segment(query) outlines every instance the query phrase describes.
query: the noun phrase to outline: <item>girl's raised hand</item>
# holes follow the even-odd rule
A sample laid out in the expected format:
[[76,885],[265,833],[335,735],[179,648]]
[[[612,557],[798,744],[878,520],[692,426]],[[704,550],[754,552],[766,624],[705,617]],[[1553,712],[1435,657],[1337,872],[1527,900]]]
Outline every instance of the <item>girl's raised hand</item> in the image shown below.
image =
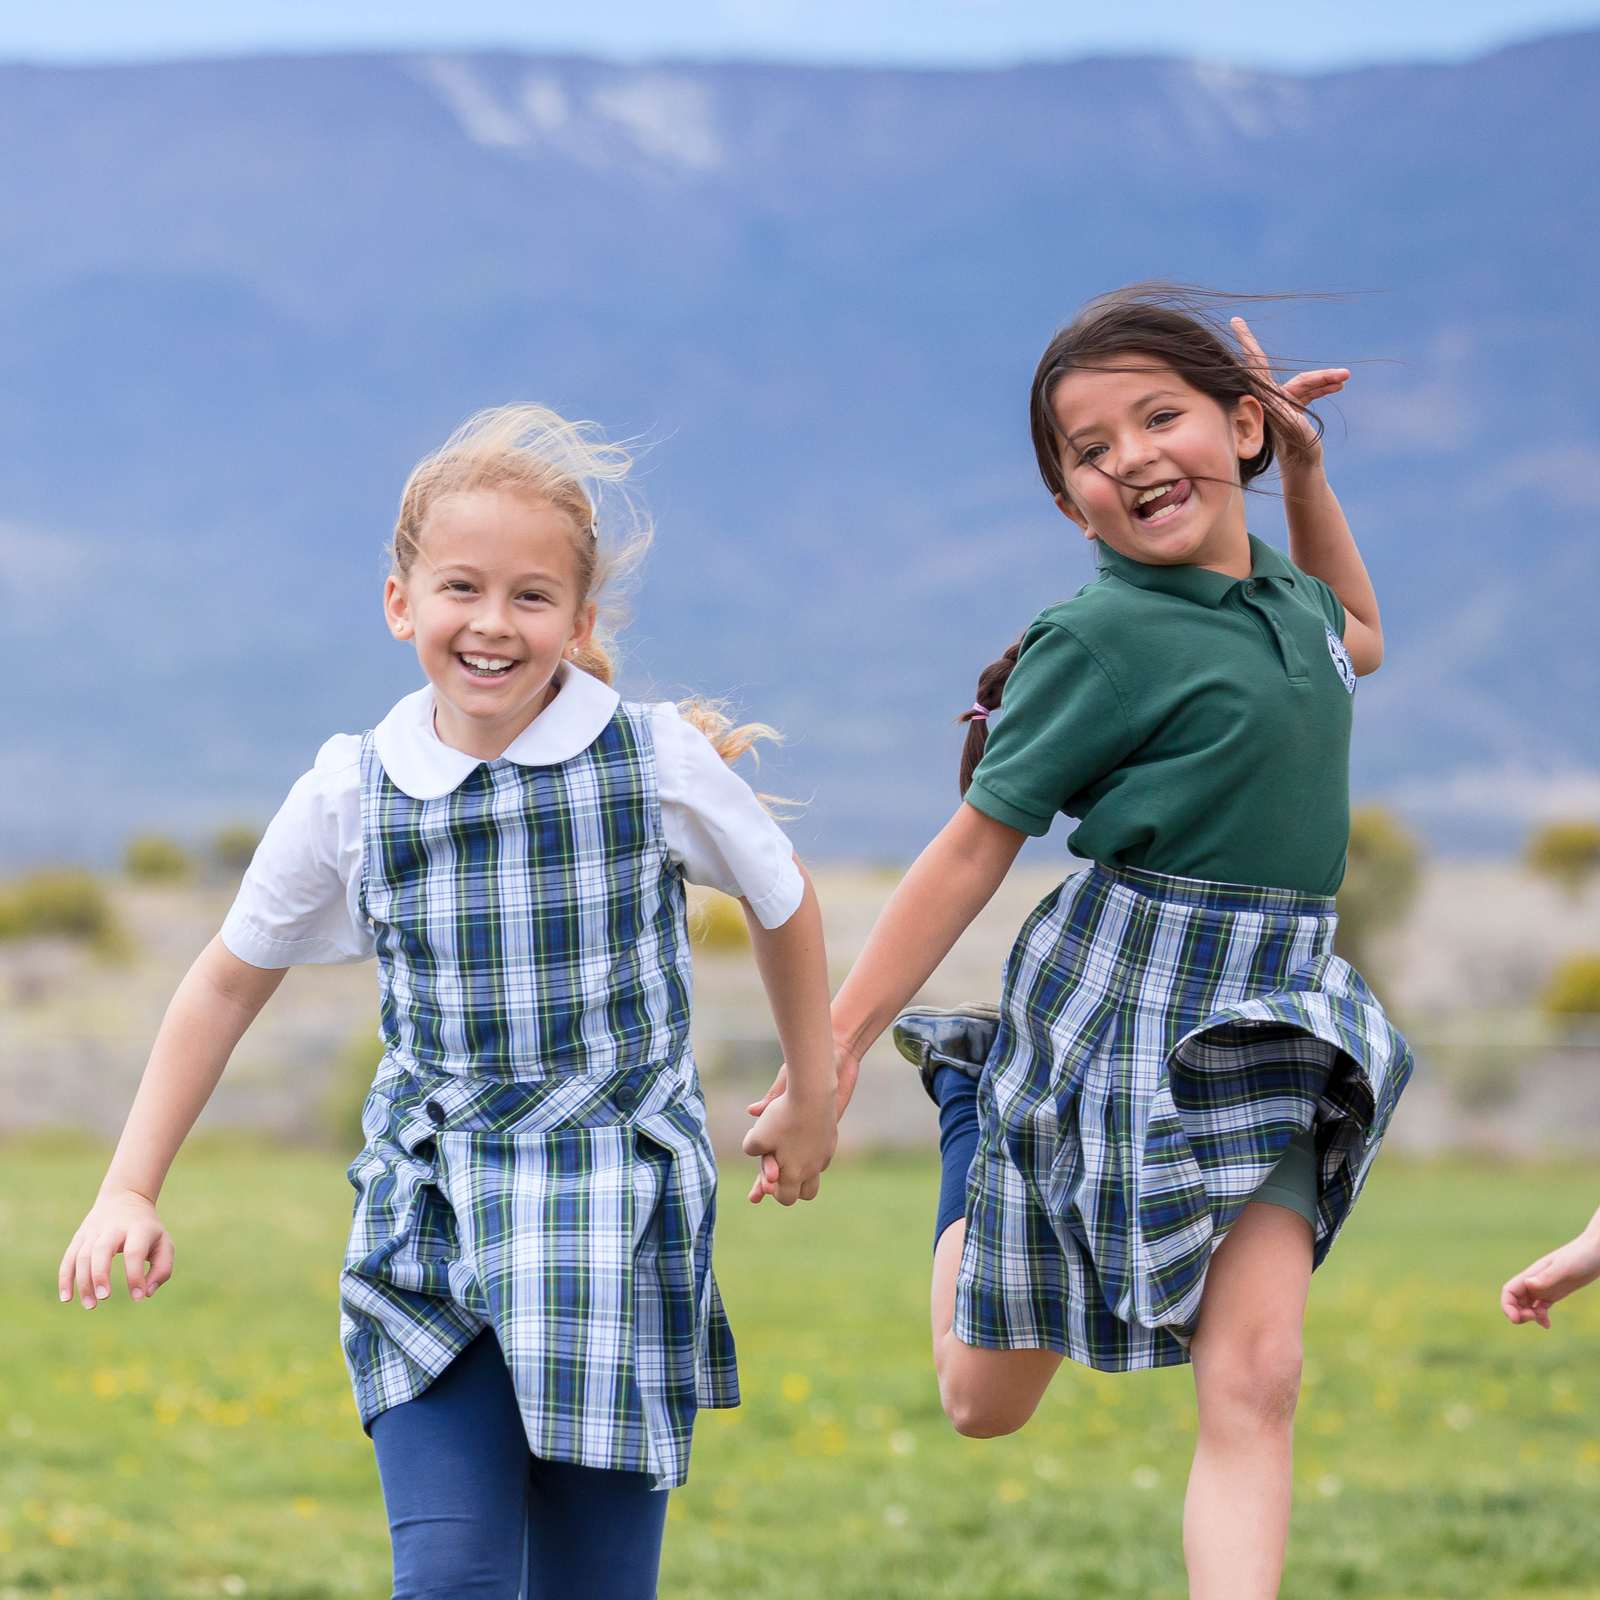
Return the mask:
[[172,1276],[175,1250],[170,1236],[160,1220],[154,1205],[147,1197],[130,1190],[113,1190],[100,1195],[75,1234],[62,1259],[58,1275],[59,1298],[64,1304],[76,1294],[85,1309],[92,1309],[111,1294],[111,1264],[117,1254],[124,1254],[124,1272],[132,1300],[146,1299]]
[[[1320,369],[1295,374],[1280,385],[1275,379],[1268,358],[1242,317],[1233,317],[1231,324],[1252,368],[1282,393],[1295,406],[1304,407],[1341,391],[1351,376],[1349,369],[1341,368]],[[1320,454],[1320,442],[1308,418],[1296,411],[1296,418],[1301,430],[1301,441],[1314,458]]]

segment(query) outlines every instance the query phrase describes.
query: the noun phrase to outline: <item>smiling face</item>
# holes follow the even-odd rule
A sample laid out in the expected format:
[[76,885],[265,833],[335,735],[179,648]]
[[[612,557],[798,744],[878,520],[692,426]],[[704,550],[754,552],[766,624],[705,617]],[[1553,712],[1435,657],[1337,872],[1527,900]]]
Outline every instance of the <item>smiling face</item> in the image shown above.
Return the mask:
[[1239,463],[1260,453],[1265,433],[1261,403],[1246,395],[1228,407],[1198,390],[1154,358],[1133,354],[1113,359],[1114,370],[1077,367],[1060,378],[1050,395],[1050,408],[1061,440],[1060,461],[1068,493],[1056,497],[1057,506],[1090,537],[1139,562],[1156,565],[1197,565],[1243,577],[1251,568]]
[[533,721],[554,696],[553,678],[563,658],[587,644],[595,626],[595,608],[582,593],[576,542],[580,536],[570,516],[540,499],[505,489],[475,489],[442,496],[429,510],[409,572],[389,576],[385,589],[385,611],[394,637],[414,641],[420,662],[435,691],[437,733],[442,741],[471,755],[493,760]]

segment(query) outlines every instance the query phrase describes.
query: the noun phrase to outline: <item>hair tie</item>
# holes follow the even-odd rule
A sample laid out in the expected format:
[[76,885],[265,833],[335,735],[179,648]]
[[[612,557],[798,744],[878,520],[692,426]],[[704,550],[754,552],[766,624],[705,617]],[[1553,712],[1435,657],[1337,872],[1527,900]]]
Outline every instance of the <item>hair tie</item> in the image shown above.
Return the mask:
[[967,714],[968,721],[987,721],[990,715],[990,710],[976,701]]

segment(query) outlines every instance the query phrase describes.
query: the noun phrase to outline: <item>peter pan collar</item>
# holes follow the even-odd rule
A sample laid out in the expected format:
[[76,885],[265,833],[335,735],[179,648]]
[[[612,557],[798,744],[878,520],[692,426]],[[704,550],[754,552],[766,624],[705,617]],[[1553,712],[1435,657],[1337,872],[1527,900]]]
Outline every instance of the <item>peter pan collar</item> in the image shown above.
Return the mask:
[[[434,729],[434,690],[429,684],[399,701],[373,732],[376,751],[389,778],[405,793],[418,801],[438,798],[456,789],[484,760],[443,744]],[[563,662],[556,672],[557,696],[512,742],[499,757],[524,766],[554,765],[567,760],[589,747],[611,721],[621,700],[614,689],[569,662]]]
[[[1241,580],[1200,567],[1180,565],[1159,565],[1140,563],[1100,541],[1097,555],[1100,569],[1142,589],[1170,594],[1216,608]],[[1290,562],[1273,547],[1250,535],[1251,579],[1273,578],[1294,585],[1295,570]]]

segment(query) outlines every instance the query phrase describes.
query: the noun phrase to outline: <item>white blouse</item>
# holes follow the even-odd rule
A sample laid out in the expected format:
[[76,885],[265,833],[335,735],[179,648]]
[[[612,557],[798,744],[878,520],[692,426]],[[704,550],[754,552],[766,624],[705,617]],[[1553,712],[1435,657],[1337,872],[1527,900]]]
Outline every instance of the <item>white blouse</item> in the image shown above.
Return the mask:
[[[361,819],[360,736],[340,733],[321,746],[312,769],[299,778],[266,830],[220,932],[225,946],[240,959],[262,968],[360,961],[375,955],[374,931],[360,905],[363,847]],[[803,897],[803,881],[789,841],[742,778],[724,763],[704,734],[684,721],[670,702],[649,705],[655,748],[659,799],[667,852],[688,880],[746,900],[764,928],[778,927],[792,916]],[[434,731],[434,692],[429,685],[399,701],[374,731],[376,751],[388,776],[403,792],[418,800],[437,798],[457,788],[482,761],[444,744]],[[526,766],[557,764],[588,748],[610,721],[620,700],[615,690],[567,662],[557,672],[559,693],[501,757]]]

